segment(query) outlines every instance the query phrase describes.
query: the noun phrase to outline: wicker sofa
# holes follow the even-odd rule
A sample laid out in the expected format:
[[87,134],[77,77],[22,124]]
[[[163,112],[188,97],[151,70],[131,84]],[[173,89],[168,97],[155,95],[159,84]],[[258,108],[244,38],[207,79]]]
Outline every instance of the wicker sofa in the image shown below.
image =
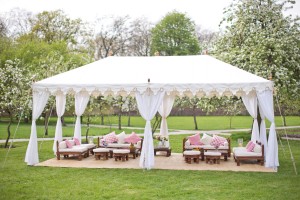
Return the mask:
[[237,164],[237,166],[240,166],[240,161],[247,160],[255,160],[262,165],[264,164],[264,144],[263,146],[260,142],[256,142],[255,145],[254,149],[252,151],[248,151],[246,147],[234,147],[233,150],[233,154],[235,161]]

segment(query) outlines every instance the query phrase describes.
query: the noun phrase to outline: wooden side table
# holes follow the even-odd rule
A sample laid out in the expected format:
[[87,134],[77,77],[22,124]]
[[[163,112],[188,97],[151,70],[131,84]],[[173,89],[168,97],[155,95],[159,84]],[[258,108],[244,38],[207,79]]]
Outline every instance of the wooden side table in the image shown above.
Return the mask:
[[159,147],[155,147],[154,150],[154,154],[156,157],[156,153],[161,151],[162,152],[166,152],[167,153],[166,156],[167,157],[171,156],[171,148],[169,147],[163,147],[157,146]]

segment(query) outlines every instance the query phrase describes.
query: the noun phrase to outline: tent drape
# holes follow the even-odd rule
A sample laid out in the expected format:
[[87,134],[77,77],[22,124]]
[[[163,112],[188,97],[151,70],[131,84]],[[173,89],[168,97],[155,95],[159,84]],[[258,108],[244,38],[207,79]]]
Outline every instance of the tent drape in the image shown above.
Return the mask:
[[251,141],[255,142],[260,140],[259,135],[259,130],[257,118],[257,98],[255,93],[250,93],[247,95],[243,95],[242,98],[244,104],[246,108],[249,113],[253,118],[254,120],[252,130]]
[[267,150],[266,155],[266,161],[265,166],[268,167],[273,168],[275,171],[279,165],[278,156],[278,148],[277,137],[275,127],[274,117],[273,100],[273,95],[271,90],[267,90],[262,92],[257,93],[258,100],[261,108],[265,116],[271,123],[269,134]]
[[33,165],[39,163],[38,152],[37,138],[36,121],[41,114],[47,102],[49,97],[49,93],[46,91],[42,91],[44,92],[33,92],[33,103],[32,120],[31,133],[29,143],[27,148],[25,157],[25,161],[27,164],[28,165]]
[[81,126],[80,117],[84,112],[89,100],[89,96],[88,92],[83,91],[78,93],[75,96],[75,113],[77,117],[76,120],[74,134],[74,138],[77,138],[81,144]]
[[56,128],[55,133],[55,137],[54,141],[53,148],[54,153],[56,153],[56,141],[62,142],[62,127],[61,118],[63,115],[65,111],[66,99],[66,95],[62,93],[58,93],[56,96],[56,106],[57,120]]
[[[259,110],[261,118],[260,131],[260,142],[264,145],[265,149],[266,149],[267,149],[267,145],[268,147],[267,142],[266,131],[265,116],[262,109],[260,104],[257,106],[259,106]],[[266,156],[266,150],[264,152],[265,158]]]
[[153,94],[152,92],[148,91],[143,94],[136,92],[136,99],[138,107],[138,109],[141,115],[146,121],[146,123],[144,131],[144,138],[142,148],[139,165],[141,168],[150,169],[154,166],[154,155],[153,140],[151,126],[151,120],[155,115],[157,113],[158,109],[162,102],[164,96],[164,92],[162,91],[158,91],[157,94]]
[[175,96],[165,94],[164,98],[163,99],[162,105],[159,107],[158,111],[162,118],[160,129],[160,135],[166,137],[168,137],[168,133],[167,118],[169,115],[172,109],[174,103],[175,97]]

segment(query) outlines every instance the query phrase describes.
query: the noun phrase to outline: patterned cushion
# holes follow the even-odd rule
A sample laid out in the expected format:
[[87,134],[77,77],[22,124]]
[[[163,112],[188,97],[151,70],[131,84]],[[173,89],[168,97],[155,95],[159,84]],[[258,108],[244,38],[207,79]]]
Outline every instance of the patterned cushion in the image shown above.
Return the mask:
[[204,143],[206,145],[210,145],[210,144],[212,140],[214,138],[204,133],[201,139],[202,143]]
[[73,138],[73,139],[75,143],[75,145],[80,145],[79,139],[77,138]]
[[65,140],[67,148],[72,148],[73,147],[72,143],[68,140]]
[[190,136],[188,137],[191,145],[203,145],[203,144],[200,140],[200,134],[198,133],[192,136]]
[[254,144],[253,142],[249,144],[248,148],[246,148],[248,152],[253,152],[255,146],[255,142]]
[[115,134],[115,132],[112,132],[104,136],[104,141],[107,143],[113,143],[118,141],[118,139]]
[[247,144],[246,146],[246,150],[248,148],[251,143],[254,143],[250,140]]
[[211,143],[212,146],[224,146],[224,143],[227,142],[226,138],[218,136],[219,135],[213,135],[213,137]]
[[133,133],[129,135],[130,136],[125,137],[124,141],[128,143],[136,143],[140,141],[141,139],[138,135],[137,136],[135,132],[131,132]]

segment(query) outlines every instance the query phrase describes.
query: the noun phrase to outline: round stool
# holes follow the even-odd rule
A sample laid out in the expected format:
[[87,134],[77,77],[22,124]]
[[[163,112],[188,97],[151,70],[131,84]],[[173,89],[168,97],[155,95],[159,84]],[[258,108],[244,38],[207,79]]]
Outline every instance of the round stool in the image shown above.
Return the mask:
[[191,164],[191,160],[194,160],[195,163],[199,163],[200,157],[200,151],[184,151],[183,154],[185,158],[185,161],[190,164]]
[[109,150],[110,149],[102,148],[95,148],[97,149],[93,149],[93,150],[95,157],[96,160],[100,160],[101,156],[106,160],[108,160]]
[[114,150],[113,151],[113,156],[115,159],[115,161],[119,160],[126,161],[124,160],[128,161],[128,156],[130,152],[130,150],[128,149],[116,149]]

